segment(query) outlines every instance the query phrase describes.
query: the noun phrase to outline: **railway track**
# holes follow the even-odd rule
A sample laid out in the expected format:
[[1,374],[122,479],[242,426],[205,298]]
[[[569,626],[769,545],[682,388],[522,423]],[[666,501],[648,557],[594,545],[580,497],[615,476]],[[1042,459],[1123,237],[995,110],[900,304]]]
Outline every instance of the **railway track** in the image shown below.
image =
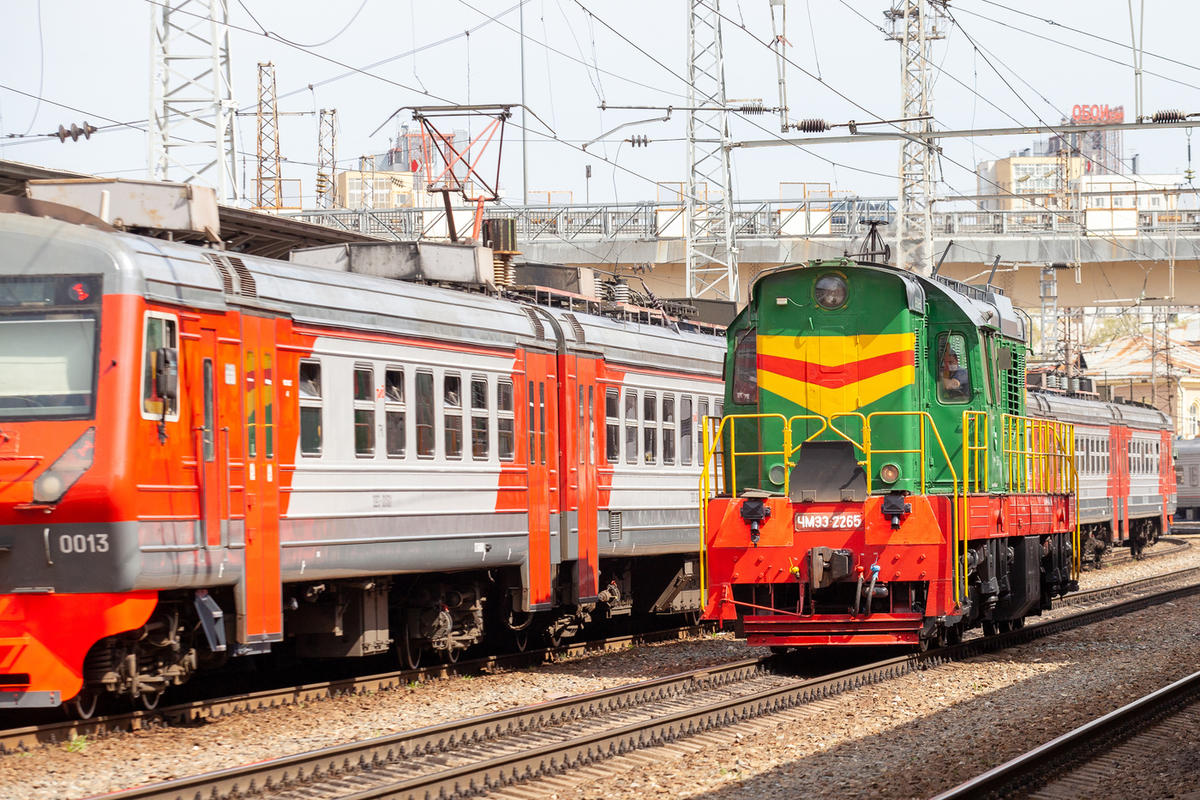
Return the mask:
[[[1175,555],[1188,549],[1192,546],[1191,542],[1186,540],[1172,537],[1163,537],[1152,547],[1143,551],[1143,560]],[[1105,566],[1125,563],[1133,560],[1131,552],[1128,548],[1123,547],[1113,551],[1106,556],[1103,563]],[[1173,528],[1171,533],[1185,533],[1185,531],[1177,531]],[[1167,548],[1162,545],[1169,545]],[[1085,562],[1085,567],[1089,565]]]
[[188,725],[229,715],[400,688],[410,683],[461,675],[473,675],[496,669],[514,669],[584,654],[614,651],[637,645],[688,637],[707,629],[707,625],[691,625],[666,630],[611,637],[548,648],[461,661],[453,664],[436,664],[412,670],[403,670],[244,693],[165,706],[154,711],[136,710],[99,716],[86,720],[67,720],[0,730],[0,754],[25,751],[44,744],[56,744],[84,736],[93,737],[170,725]]
[[1115,795],[1123,793],[1132,765],[1144,765],[1155,750],[1169,751],[1194,738],[1194,732],[1200,723],[1200,672],[1197,672],[1046,743],[938,796],[933,800],[962,800],[980,798],[1028,797],[1040,800],[1062,800],[1111,792]]
[[1071,615],[919,655],[903,656],[815,678],[798,678],[768,671],[769,658],[703,669],[610,690],[264,762],[107,795],[107,800],[183,800],[257,796],[281,799],[338,797],[359,800],[464,796],[581,767],[636,750],[660,745],[741,721],[781,712],[936,664],[1002,649],[1200,592],[1198,583]]

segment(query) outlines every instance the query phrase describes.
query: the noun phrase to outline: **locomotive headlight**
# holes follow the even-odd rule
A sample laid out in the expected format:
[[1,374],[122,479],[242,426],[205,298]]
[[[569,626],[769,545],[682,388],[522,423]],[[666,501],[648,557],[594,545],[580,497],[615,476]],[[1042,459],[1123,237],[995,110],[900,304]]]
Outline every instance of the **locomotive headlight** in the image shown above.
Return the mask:
[[900,475],[900,470],[898,466],[894,464],[889,463],[882,466],[879,474],[882,481],[889,484],[895,483],[898,479]]
[[831,273],[820,277],[816,282],[814,288],[814,295],[817,302],[822,308],[832,310],[840,308],[845,305],[847,298],[847,287],[846,280],[840,275]]
[[56,461],[35,480],[33,488],[33,501],[37,503],[53,504],[58,502],[65,494],[93,464],[94,453],[95,427],[89,429],[74,442]]

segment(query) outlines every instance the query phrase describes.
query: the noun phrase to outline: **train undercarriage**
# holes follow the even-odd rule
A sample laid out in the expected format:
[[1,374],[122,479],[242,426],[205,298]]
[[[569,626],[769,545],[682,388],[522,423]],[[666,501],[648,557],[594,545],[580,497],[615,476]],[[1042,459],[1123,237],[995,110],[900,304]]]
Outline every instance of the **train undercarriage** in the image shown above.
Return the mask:
[[[529,647],[554,646],[585,633],[599,632],[612,623],[657,615],[680,614],[698,620],[701,609],[698,560],[695,556],[665,555],[635,559],[608,559],[601,562],[601,589],[584,603],[572,597],[574,563],[560,565],[555,607],[543,611],[520,611],[520,574],[514,569],[431,575],[404,575],[286,584],[283,591],[285,639],[259,658],[269,660],[383,658],[404,668],[418,668],[426,659],[455,664],[471,647],[492,652],[522,651]],[[69,713],[86,718],[95,713],[101,700],[118,698],[153,710],[167,691],[202,672],[221,668],[235,657],[262,653],[265,647],[237,645],[233,592],[227,587],[161,593],[155,611],[141,628],[102,639],[89,649],[83,667],[84,689],[68,703]]]

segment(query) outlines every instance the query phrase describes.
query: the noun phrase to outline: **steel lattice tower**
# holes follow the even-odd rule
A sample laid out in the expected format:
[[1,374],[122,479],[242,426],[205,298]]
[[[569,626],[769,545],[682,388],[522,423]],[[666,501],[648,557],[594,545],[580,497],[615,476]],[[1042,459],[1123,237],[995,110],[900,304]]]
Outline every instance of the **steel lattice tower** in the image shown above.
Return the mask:
[[219,201],[234,201],[240,198],[237,175],[236,105],[232,96],[228,18],[228,0],[172,0],[152,10],[151,58],[148,171],[151,179],[164,180],[177,179],[211,185],[217,190]]
[[258,67],[257,146],[257,207],[264,209],[278,209],[282,207],[280,150],[275,69],[272,62],[259,62]]
[[932,131],[932,100],[930,82],[932,42],[944,37],[943,0],[900,0],[884,14],[893,25],[889,37],[901,44],[901,82],[902,98],[900,116],[908,120],[900,124],[904,131],[918,138],[902,140],[899,161],[899,186],[896,228],[896,266],[928,275],[931,270],[932,222],[932,206],[935,165],[933,140],[919,138],[920,134]]
[[730,139],[726,104],[723,53],[718,0],[691,0],[689,14],[688,58],[689,108],[686,131],[688,158],[688,173],[685,193],[686,277],[688,297],[698,298],[707,296],[736,301],[738,297],[738,281],[732,207],[732,187],[729,151]]
[[318,122],[318,150],[316,184],[316,204],[318,208],[330,208],[334,206],[336,160],[336,129],[337,109],[321,109]]

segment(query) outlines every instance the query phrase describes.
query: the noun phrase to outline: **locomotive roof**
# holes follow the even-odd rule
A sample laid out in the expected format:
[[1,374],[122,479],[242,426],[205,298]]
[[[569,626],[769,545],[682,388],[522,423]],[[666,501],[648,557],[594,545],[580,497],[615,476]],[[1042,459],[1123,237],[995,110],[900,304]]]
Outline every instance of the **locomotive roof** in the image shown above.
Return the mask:
[[[524,304],[480,293],[331,270],[210,249],[17,214],[0,214],[0,251],[6,254],[4,272],[55,274],[73,271],[103,273],[105,293],[139,294],[153,301],[217,310],[240,306],[281,314],[301,323],[445,339],[486,346],[509,346],[516,342],[554,348],[555,335],[543,318],[534,322]],[[647,350],[661,356],[655,363],[705,375],[718,371],[725,347],[723,338],[579,313],[572,315],[583,337],[558,309],[545,309],[557,318],[566,338],[593,349],[603,349],[607,357],[633,364],[643,361]],[[213,259],[226,258],[225,269],[243,269],[252,280],[253,290],[231,295]],[[239,277],[237,287],[250,284]]]
[[752,282],[751,293],[758,282],[766,277],[789,271],[843,267],[853,267],[889,273],[905,284],[910,310],[924,315],[925,298],[931,293],[940,295],[956,306],[977,327],[994,329],[1006,336],[1024,341],[1028,333],[1025,321],[1006,296],[990,287],[984,288],[973,286],[939,276],[927,277],[899,269],[891,265],[843,258],[830,260],[814,260],[802,263],[785,265],[762,272]]

